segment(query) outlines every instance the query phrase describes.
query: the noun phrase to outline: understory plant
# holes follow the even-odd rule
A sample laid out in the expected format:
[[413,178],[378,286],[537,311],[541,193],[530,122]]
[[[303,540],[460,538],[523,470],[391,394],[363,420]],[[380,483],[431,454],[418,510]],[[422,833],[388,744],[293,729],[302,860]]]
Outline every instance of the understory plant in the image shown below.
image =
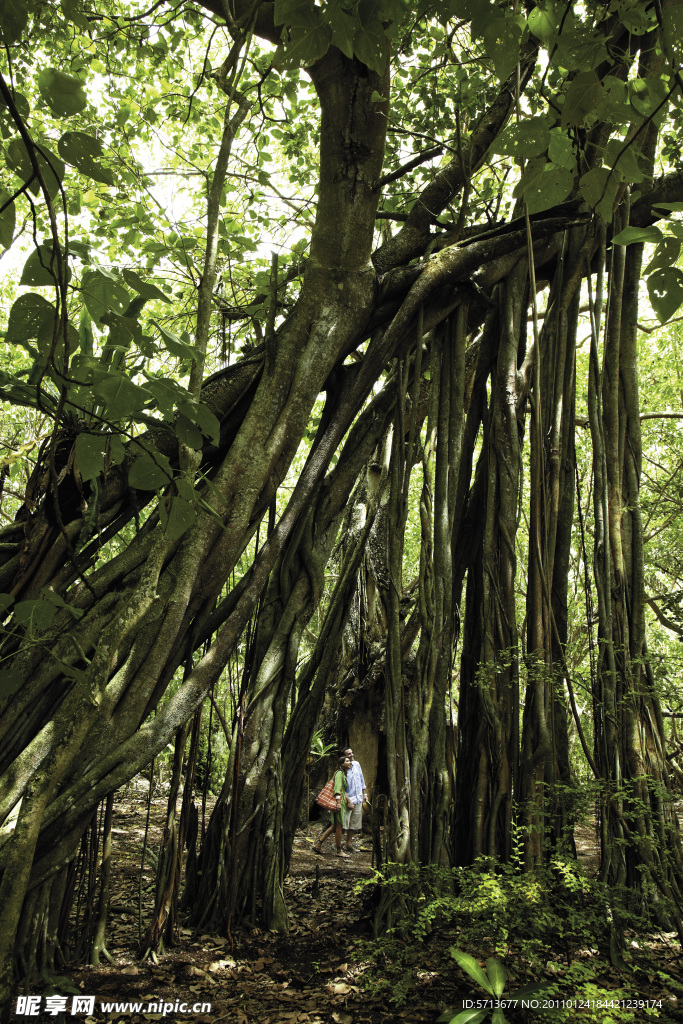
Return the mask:
[[[558,1001],[549,1009],[555,1021],[573,1018],[572,1006],[561,1007],[562,1001],[581,1000],[587,1020],[635,1021],[646,1011],[656,1017],[660,1008],[643,1005],[633,1009],[616,1003],[633,995],[632,963],[627,949],[614,949],[616,933],[621,943],[625,930],[646,932],[649,924],[619,897],[619,893],[586,876],[576,859],[558,853],[536,872],[524,872],[520,862],[501,864],[482,858],[471,867],[447,869],[431,865],[389,863],[358,887],[374,886],[374,953],[387,977],[384,984],[393,1002],[399,1006],[427,960],[414,943],[425,944],[439,936],[457,939],[450,953],[462,970],[481,987],[490,1005],[467,1007],[441,1019],[464,1024],[477,1024],[495,1009],[494,1024],[505,1021],[502,1002],[542,993],[546,1001]],[[629,974],[623,988],[604,988],[603,980],[615,967]],[[464,949],[488,955],[485,969]],[[543,998],[534,1010],[534,1019],[543,1020]],[[515,957],[514,972],[503,966]],[[448,973],[447,961],[441,961],[440,972]]]
[[424,940],[436,929],[456,929],[460,943],[468,948],[478,948],[485,943],[499,956],[507,956],[513,951],[528,960],[537,960],[559,946],[569,964],[579,948],[594,947],[601,939],[608,943],[610,921],[616,916],[623,917],[623,910],[614,906],[604,887],[587,877],[575,860],[558,855],[534,873],[524,872],[517,863],[502,864],[481,858],[471,867],[446,869],[431,865],[404,865],[388,864],[376,872],[370,882],[378,887],[378,902],[374,918],[374,937],[384,935]]

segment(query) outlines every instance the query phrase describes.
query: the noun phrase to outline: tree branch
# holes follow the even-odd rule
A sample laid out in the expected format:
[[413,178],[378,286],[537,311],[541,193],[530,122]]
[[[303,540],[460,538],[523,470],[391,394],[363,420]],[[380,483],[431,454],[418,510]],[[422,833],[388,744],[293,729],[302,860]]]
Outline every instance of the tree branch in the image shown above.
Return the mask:
[[379,180],[376,187],[378,191],[387,184],[397,180],[411,170],[432,158],[441,154],[444,150],[444,146],[438,145],[419,154],[392,172],[388,173]]
[[679,636],[683,636],[683,628],[679,626],[675,623],[667,616],[664,613],[653,598],[646,597],[645,600],[648,605],[652,608],[657,618],[662,625]]

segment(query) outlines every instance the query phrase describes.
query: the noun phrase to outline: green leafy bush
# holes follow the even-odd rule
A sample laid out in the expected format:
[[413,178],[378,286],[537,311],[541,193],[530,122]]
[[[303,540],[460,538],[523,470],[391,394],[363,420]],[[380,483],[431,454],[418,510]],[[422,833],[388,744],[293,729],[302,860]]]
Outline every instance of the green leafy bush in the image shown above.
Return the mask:
[[560,946],[570,964],[578,948],[593,947],[601,940],[609,946],[609,930],[615,911],[606,888],[586,877],[575,860],[557,855],[546,866],[533,873],[523,872],[519,863],[498,864],[482,858],[473,867],[446,869],[433,866],[388,864],[370,880],[380,888],[374,922],[374,934],[424,940],[436,928],[456,929],[460,943],[469,949],[486,944],[500,956],[515,952],[530,960],[537,960]]

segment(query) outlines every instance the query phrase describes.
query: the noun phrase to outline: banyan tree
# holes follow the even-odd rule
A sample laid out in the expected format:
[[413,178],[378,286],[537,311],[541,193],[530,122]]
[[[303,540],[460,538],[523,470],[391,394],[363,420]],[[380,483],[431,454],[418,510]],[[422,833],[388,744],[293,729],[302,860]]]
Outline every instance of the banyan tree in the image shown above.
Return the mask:
[[[576,730],[597,785],[603,880],[652,894],[683,940],[683,862],[673,809],[664,726],[646,635],[638,379],[639,307],[648,302],[662,323],[674,315],[683,296],[678,260],[683,179],[675,166],[680,120],[680,3],[567,4],[301,0],[50,4],[1,5],[3,170],[0,241],[24,263],[19,282],[8,279],[1,385],[10,458],[1,477],[13,486],[0,536],[3,631],[0,679],[0,946],[4,984],[62,964],[79,845],[100,808],[175,738],[179,760],[196,714],[232,665],[239,678],[226,775],[198,856],[184,878],[195,925],[222,930],[253,912],[269,927],[287,928],[283,883],[300,814],[308,749],[332,687],[343,687],[347,709],[372,705],[380,738],[376,791],[384,800],[387,857],[452,865],[509,858],[514,824],[530,871],[571,835],[569,732]],[[568,645],[568,573],[580,527],[595,619],[591,730],[579,714]],[[176,864],[161,887],[146,944],[157,946],[178,899],[182,845],[172,826],[167,839]],[[576,500],[578,408],[590,434],[591,525],[586,531]],[[577,373],[577,342],[589,330],[588,379]],[[20,452],[15,430],[22,416],[34,432]],[[30,468],[12,476],[12,459]]]

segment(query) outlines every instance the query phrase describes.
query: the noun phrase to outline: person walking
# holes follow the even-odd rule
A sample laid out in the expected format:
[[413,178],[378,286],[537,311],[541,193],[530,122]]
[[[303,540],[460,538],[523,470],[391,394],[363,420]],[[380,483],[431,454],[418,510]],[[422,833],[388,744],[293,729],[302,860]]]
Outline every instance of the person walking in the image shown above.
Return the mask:
[[347,775],[346,807],[344,813],[344,827],[346,831],[346,852],[351,853],[355,852],[353,841],[354,832],[360,833],[362,826],[362,817],[363,805],[366,799],[366,787],[361,766],[355,759],[351,748],[347,748],[344,753],[351,765]]
[[323,855],[322,845],[330,834],[334,831],[338,857],[344,857],[348,855],[342,851],[343,806],[346,802],[347,784],[347,774],[351,766],[349,759],[343,756],[339,759],[337,771],[334,776],[334,792],[336,803],[336,809],[331,811],[331,824],[322,834],[312,848],[314,853]]

